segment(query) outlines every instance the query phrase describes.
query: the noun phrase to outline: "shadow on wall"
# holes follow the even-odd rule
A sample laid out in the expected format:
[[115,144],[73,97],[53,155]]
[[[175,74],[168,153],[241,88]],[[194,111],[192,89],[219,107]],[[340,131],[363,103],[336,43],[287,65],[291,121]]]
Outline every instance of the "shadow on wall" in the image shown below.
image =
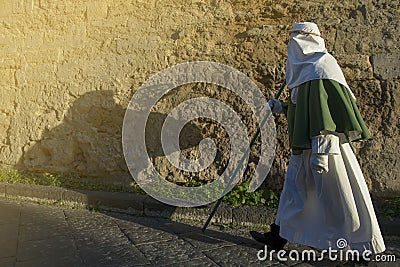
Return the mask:
[[[161,137],[161,131],[162,127],[167,115],[162,113],[156,112],[151,112],[149,115],[146,126],[146,147],[149,157],[152,159],[165,156],[162,146]],[[202,130],[196,125],[192,122],[189,122],[184,126],[179,134],[179,143],[181,151],[196,148],[199,144],[201,140],[205,137],[202,133]]]
[[[102,178],[119,183],[129,183],[132,179],[126,166],[121,145],[123,120],[126,109],[115,103],[113,91],[102,90],[87,93],[79,97],[71,106],[67,112],[61,124],[51,129],[44,131],[40,140],[33,142],[24,149],[24,153],[16,166],[19,169],[31,171],[50,172],[76,173],[83,176]],[[150,159],[163,156],[160,138],[160,129],[167,115],[157,112],[152,112],[147,122],[146,138]],[[180,136],[181,149],[196,147],[202,138],[200,128],[189,122],[184,128]]]
[[20,169],[36,171],[65,172],[75,172],[84,175],[96,176],[100,177],[107,176],[116,176],[127,172],[122,154],[121,139],[122,123],[125,110],[119,105],[115,103],[113,91],[93,91],[80,96],[71,106],[64,117],[62,123],[55,127],[44,131],[40,140],[33,142],[30,146],[25,148],[23,156],[16,165]]

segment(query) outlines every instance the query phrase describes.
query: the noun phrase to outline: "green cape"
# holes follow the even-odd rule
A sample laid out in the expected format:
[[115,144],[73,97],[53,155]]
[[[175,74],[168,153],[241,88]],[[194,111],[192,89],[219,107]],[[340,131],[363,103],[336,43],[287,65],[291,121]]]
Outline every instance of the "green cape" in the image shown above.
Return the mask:
[[296,104],[289,101],[287,113],[289,129],[290,144],[294,154],[298,154],[302,150],[311,148],[311,138],[323,134],[331,133],[341,135],[346,137],[347,141],[359,141],[371,138],[370,134],[364,122],[354,99],[347,88],[334,80],[311,80],[299,86]]

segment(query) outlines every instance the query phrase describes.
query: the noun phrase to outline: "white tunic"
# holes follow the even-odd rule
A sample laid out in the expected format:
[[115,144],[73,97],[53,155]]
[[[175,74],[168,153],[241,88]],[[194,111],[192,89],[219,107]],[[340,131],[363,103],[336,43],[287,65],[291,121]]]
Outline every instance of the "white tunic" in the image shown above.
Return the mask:
[[329,172],[321,174],[311,169],[310,164],[311,149],[305,150],[299,155],[291,155],[283,190],[281,195],[275,224],[280,225],[280,235],[290,241],[321,249],[338,249],[336,243],[338,239],[345,238],[348,244],[347,249],[362,251],[369,250],[374,253],[379,253],[386,250],[365,180],[357,160],[349,144],[345,143],[339,145],[340,153],[329,154]]

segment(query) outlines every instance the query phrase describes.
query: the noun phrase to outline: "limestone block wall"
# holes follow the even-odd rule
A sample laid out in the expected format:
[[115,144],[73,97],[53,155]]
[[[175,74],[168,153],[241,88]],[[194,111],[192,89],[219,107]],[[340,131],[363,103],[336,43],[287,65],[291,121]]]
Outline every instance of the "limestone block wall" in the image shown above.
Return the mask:
[[[400,190],[400,140],[398,136],[400,127],[400,66],[399,28],[400,6],[397,0],[296,1],[290,0],[136,0],[1,0],[0,12],[0,162],[4,167],[55,172],[76,172],[80,174],[117,180],[129,179],[122,152],[121,131],[124,112],[133,93],[148,78],[159,71],[179,63],[197,60],[216,61],[236,68],[248,75],[260,87],[267,98],[273,95],[284,78],[284,71],[288,33],[294,21],[314,21],[319,25],[329,50],[335,55],[356,97],[362,113],[374,139],[357,147],[359,160],[372,193],[377,196],[398,194]],[[289,154],[285,118],[279,116],[276,120],[278,135],[278,143],[276,159],[267,182],[275,186],[282,185]],[[165,108],[159,107],[155,112],[159,120],[165,117],[166,111],[191,94],[192,86],[177,91],[175,96],[164,99]],[[153,161],[160,164],[159,168],[172,177],[182,175],[166,163],[162,156],[155,153]],[[226,92],[210,88],[210,94],[228,100],[234,99]],[[211,129],[198,122],[194,128],[203,130],[201,136]],[[158,120],[148,127],[157,129]],[[199,139],[194,133],[189,139]],[[249,166],[257,164],[255,159]],[[196,142],[187,148],[192,149]]]

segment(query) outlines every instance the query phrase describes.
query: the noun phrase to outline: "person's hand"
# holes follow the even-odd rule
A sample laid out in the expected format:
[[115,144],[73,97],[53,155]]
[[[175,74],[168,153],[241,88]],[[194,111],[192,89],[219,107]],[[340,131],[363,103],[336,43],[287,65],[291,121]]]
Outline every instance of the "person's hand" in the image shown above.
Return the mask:
[[282,113],[283,107],[282,109],[282,104],[278,99],[272,98],[268,101],[268,103],[270,108],[273,113]]
[[310,159],[310,164],[312,169],[321,174],[326,173],[329,171],[328,164],[328,154],[324,154],[312,153]]

